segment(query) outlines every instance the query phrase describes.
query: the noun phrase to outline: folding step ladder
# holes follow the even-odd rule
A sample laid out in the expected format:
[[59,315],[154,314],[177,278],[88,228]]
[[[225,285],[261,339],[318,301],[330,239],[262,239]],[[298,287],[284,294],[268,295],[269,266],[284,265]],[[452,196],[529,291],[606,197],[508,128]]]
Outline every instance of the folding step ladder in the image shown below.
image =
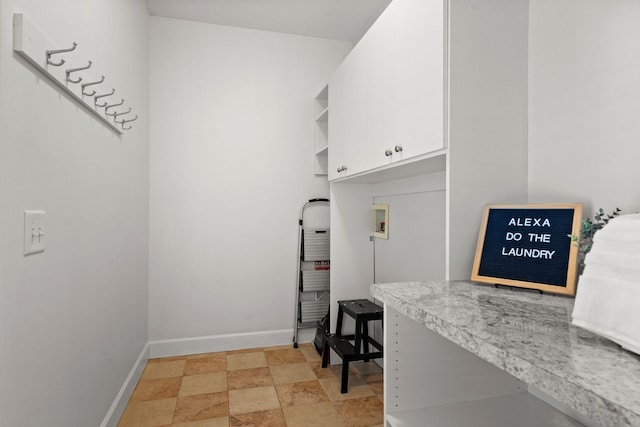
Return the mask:
[[301,209],[299,218],[297,268],[295,290],[296,288],[293,346],[298,348],[298,331],[302,328],[316,328],[319,320],[328,312],[330,302],[329,298],[330,286],[329,272],[330,266],[330,228],[309,228],[304,226],[304,218],[305,210],[309,205],[320,203],[328,205],[330,199],[320,198],[314,198],[304,203]]

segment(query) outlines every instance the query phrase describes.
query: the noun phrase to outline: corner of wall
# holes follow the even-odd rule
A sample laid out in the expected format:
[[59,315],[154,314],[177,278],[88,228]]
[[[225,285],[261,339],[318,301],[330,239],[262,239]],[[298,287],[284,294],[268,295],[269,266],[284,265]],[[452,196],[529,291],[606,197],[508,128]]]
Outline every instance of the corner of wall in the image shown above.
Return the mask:
[[118,393],[105,417],[99,427],[116,427],[126,408],[128,401],[134,390],[142,374],[150,355],[150,347],[148,342],[144,347],[126,379]]

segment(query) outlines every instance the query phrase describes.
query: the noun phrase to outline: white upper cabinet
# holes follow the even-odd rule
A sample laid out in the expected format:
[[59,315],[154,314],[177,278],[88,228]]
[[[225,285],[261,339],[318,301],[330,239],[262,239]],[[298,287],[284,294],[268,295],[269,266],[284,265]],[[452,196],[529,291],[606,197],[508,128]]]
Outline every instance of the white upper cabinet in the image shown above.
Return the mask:
[[361,107],[365,116],[363,133],[364,139],[364,149],[357,154],[361,159],[363,167],[359,170],[354,169],[350,172],[355,173],[375,167],[392,161],[392,156],[386,156],[385,152],[396,138],[395,134],[394,115],[396,100],[396,61],[395,56],[396,50],[396,8],[391,4],[367,33],[360,47],[360,57],[365,59],[365,64],[358,64],[361,71],[358,72],[359,78],[363,80],[366,88],[366,95],[365,104]]
[[397,26],[396,74],[397,78],[396,90],[398,102],[395,109],[396,119],[396,142],[403,145],[403,155],[407,158],[431,152],[443,148],[445,144],[444,130],[445,104],[445,14],[442,0],[399,0],[397,6],[399,18],[404,24]]
[[353,175],[433,152],[445,146],[444,129],[445,106],[444,99],[445,77],[445,17],[443,1],[409,0],[394,0],[356,46],[334,74],[330,81],[329,178],[331,180]]
[[358,73],[358,67],[348,65],[362,60],[362,49],[354,49],[335,73],[329,84],[330,89],[329,100],[329,118],[331,125],[328,132],[329,136],[328,173],[330,180],[341,176],[345,176],[353,170],[361,169],[364,165],[360,164],[363,158],[357,154],[365,151],[365,112],[362,107],[366,102],[366,89],[364,79]]

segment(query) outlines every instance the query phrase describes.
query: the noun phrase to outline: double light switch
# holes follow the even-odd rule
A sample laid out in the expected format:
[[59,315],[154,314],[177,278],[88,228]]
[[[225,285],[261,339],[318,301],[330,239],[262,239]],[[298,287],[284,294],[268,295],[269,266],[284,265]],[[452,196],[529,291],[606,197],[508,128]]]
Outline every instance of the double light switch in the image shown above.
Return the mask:
[[24,256],[43,252],[45,249],[45,225],[44,221],[45,217],[45,211],[39,210],[24,210]]

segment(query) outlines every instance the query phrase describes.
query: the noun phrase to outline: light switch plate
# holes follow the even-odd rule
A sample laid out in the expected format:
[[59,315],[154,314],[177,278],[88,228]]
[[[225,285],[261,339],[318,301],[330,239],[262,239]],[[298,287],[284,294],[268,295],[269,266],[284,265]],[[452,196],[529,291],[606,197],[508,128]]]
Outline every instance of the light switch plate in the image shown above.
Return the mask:
[[44,221],[46,212],[41,210],[24,210],[24,256],[44,252],[45,248],[45,225]]

